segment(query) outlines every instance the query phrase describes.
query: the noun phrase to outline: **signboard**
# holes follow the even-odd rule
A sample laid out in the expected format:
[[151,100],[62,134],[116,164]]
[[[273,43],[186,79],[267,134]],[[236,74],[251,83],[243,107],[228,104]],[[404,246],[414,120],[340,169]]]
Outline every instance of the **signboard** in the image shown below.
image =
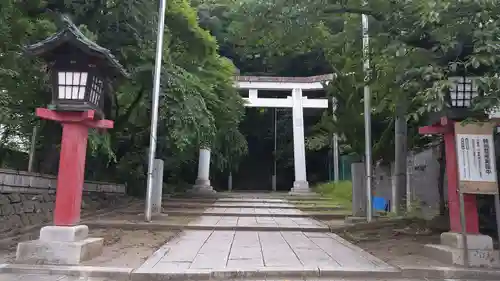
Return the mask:
[[498,193],[496,165],[494,146],[493,131],[495,124],[491,123],[476,123],[463,125],[459,123],[455,123],[456,147],[457,151],[458,167],[460,187],[463,193],[490,194],[494,194]]

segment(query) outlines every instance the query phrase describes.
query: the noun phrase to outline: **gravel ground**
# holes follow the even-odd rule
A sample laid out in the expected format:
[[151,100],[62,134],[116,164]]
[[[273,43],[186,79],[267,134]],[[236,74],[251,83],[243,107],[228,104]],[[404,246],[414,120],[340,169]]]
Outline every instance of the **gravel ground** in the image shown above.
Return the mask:
[[91,237],[100,237],[104,238],[104,245],[103,253],[98,257],[89,261],[83,262],[82,265],[91,266],[123,267],[134,268],[138,267],[159,248],[179,233],[178,231],[156,231],[140,230],[100,229],[91,231]]
[[[440,244],[440,231],[434,231],[428,228],[424,221],[403,221],[392,224],[382,223],[370,223],[370,226],[364,227],[342,227],[342,221],[334,220],[333,221],[323,221],[332,227],[332,230],[347,240],[375,256],[392,265],[399,266],[414,266],[418,265],[423,266],[447,266],[447,265],[432,259],[427,258],[423,254],[424,244]],[[344,230],[335,231],[335,227],[340,227]]]

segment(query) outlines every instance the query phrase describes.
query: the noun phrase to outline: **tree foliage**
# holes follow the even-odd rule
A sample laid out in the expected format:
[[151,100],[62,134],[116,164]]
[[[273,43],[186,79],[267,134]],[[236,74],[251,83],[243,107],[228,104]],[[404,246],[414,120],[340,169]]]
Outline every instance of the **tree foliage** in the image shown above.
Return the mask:
[[222,40],[236,64],[244,71],[255,73],[265,72],[276,75],[301,76],[308,74],[323,74],[329,70],[338,75],[328,88],[329,95],[337,100],[336,119],[326,115],[310,132],[307,143],[309,149],[321,149],[329,145],[332,133],[337,131],[343,138],[343,151],[362,155],[364,142],[363,117],[363,89],[365,82],[362,65],[361,14],[369,14],[371,77],[368,83],[372,91],[372,125],[375,159],[392,158],[394,137],[393,128],[397,105],[402,103],[405,108],[409,127],[410,147],[419,146],[423,140],[417,133],[418,126],[423,124],[428,113],[448,107],[445,96],[450,85],[448,78],[457,74],[475,76],[484,96],[475,100],[474,110],[482,111],[497,106],[499,96],[498,62],[500,52],[498,43],[500,22],[498,14],[500,5],[496,0],[449,0],[441,1],[379,0],[369,1],[365,7],[360,0],[308,0],[304,1],[266,0],[204,1],[205,5],[201,12],[202,23]]
[[[334,132],[342,136],[342,152],[362,155],[364,144],[363,115],[363,88],[367,82],[372,92],[372,123],[375,159],[391,160],[394,140],[393,128],[396,112],[403,105],[409,125],[410,147],[419,146],[423,140],[415,130],[424,123],[427,113],[449,106],[444,98],[449,86],[448,77],[456,74],[476,76],[483,96],[475,100],[474,109],[482,112],[498,105],[500,82],[498,74],[500,26],[500,4],[495,0],[429,0],[421,1],[399,0],[372,0],[364,7],[361,0],[310,0],[296,1],[274,0],[174,0],[167,2],[163,58],[157,157],[166,160],[166,179],[172,181],[193,180],[199,146],[209,146],[213,152],[213,164],[218,172],[236,169],[241,158],[247,151],[245,138],[238,129],[243,115],[243,104],[233,87],[232,76],[236,71],[234,64],[243,74],[289,76],[307,76],[333,72],[337,76],[327,88],[328,97],[336,100],[336,113],[324,112],[306,132],[308,150],[326,149]],[[43,39],[58,30],[57,14],[69,14],[86,35],[110,50],[132,74],[132,79],[123,83],[116,91],[109,118],[115,120],[115,128],[106,133],[91,131],[87,175],[94,179],[126,181],[139,190],[144,186],[150,132],[151,98],[158,8],[155,1],[139,0],[86,0],[80,1],[58,0],[3,0],[0,4],[0,100],[0,152],[13,148],[25,150],[34,125],[40,126],[37,143],[37,171],[49,173],[56,173],[60,138],[60,126],[52,122],[38,121],[34,114],[35,108],[47,104],[51,98],[43,63],[23,55],[21,46]],[[361,14],[369,14],[371,75],[366,82],[362,66]],[[291,133],[289,113],[280,114],[277,132],[283,136]],[[285,163],[290,162],[290,142],[286,142],[278,153]]]
[[[114,101],[109,118],[115,120],[115,128],[106,133],[91,132],[89,149],[91,153],[87,163],[87,177],[104,180],[126,181],[140,192],[144,185],[150,130],[152,79],[154,65],[158,9],[156,1],[138,0],[71,1],[59,0],[7,0],[0,2],[0,35],[2,39],[0,46],[0,124],[4,124],[3,137],[8,132],[14,132],[24,139],[29,139],[34,123],[34,109],[50,101],[50,93],[42,63],[22,55],[22,46],[42,39],[57,31],[57,14],[68,14],[84,33],[101,45],[109,49],[132,74],[132,79],[121,84],[114,94]],[[198,24],[196,11],[187,0],[173,0],[167,2],[162,68],[157,157],[165,160],[166,174],[165,178],[174,181],[194,181],[198,149],[202,146],[215,147],[213,160],[216,168],[223,169],[228,166],[227,162],[245,152],[246,143],[237,129],[243,114],[243,103],[233,88],[232,77],[235,71],[232,62],[219,54],[218,44],[214,37]],[[38,171],[54,174],[57,170],[60,130],[57,124],[42,121],[37,146]]]

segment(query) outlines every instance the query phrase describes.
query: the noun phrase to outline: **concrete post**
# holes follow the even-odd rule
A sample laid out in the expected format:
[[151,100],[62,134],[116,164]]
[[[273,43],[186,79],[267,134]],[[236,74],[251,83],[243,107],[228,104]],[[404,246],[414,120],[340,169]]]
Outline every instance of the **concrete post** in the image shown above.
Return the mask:
[[230,172],[228,178],[228,191],[231,192],[233,187],[233,183],[232,172]]
[[411,152],[407,155],[408,159],[406,167],[406,178],[405,176],[406,182],[405,186],[406,188],[406,212],[410,212],[412,207],[413,201],[413,194],[411,182],[413,170],[414,162],[414,156],[412,152]]
[[406,110],[406,97],[401,97],[396,106],[395,136],[395,160],[393,177],[394,175],[394,187],[393,206],[392,213],[400,214],[406,204],[406,176],[407,154],[407,124],[405,116]]
[[294,157],[294,161],[295,179],[291,193],[306,193],[310,192],[308,183],[307,178],[306,169],[305,148],[303,116],[303,106],[302,89],[293,89],[292,92],[293,106],[292,110],[293,116],[293,125]]
[[365,165],[362,161],[361,163],[352,163],[351,165],[353,194],[352,207],[353,216],[358,217],[366,217],[366,208],[367,204],[366,197],[366,180],[365,182],[366,172]]
[[333,160],[334,178],[334,182],[337,183],[340,181],[340,171],[339,148],[339,141],[337,133],[333,134]]
[[198,171],[198,176],[195,183],[193,191],[198,192],[207,192],[212,193],[216,192],[212,188],[209,177],[210,169],[210,155],[211,151],[207,148],[200,148],[199,156]]
[[401,215],[400,208],[401,201],[399,200],[400,198],[400,193],[398,189],[398,182],[397,180],[398,176],[395,171],[399,170],[396,167],[396,163],[392,162],[390,166],[391,184],[391,194],[390,211],[398,215]]
[[164,161],[160,159],[155,159],[154,161],[153,172],[153,179],[152,202],[152,214],[160,214],[162,210],[162,197],[163,181]]

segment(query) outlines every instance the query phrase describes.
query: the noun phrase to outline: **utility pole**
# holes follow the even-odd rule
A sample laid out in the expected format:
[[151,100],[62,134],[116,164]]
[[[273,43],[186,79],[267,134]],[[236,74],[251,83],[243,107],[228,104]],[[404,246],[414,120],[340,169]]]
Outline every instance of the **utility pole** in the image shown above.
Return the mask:
[[[363,54],[364,86],[364,114],[365,136],[365,155],[366,177],[366,190],[367,204],[366,213],[368,222],[372,222],[372,152],[371,129],[371,92],[369,84],[371,78],[370,61],[369,36],[369,24],[367,14],[362,14],[362,32]],[[367,6],[367,1],[363,0],[363,6]]]
[[[392,197],[392,212],[399,214],[405,209],[405,206],[409,206],[407,200],[411,199],[407,197],[407,179],[406,181],[408,161],[407,140],[407,128],[406,115],[408,104],[408,99],[407,92],[403,90],[396,98],[395,132],[395,150],[394,173]],[[404,48],[397,51],[395,56],[400,57],[406,55],[406,49]]]
[[272,185],[272,191],[276,191],[277,189],[277,108],[273,108],[273,123],[274,137],[274,141],[273,160],[273,166]]
[[145,207],[145,219],[147,222],[151,221],[152,206],[153,180],[154,161],[156,152],[157,131],[158,115],[159,99],[160,83],[162,62],[163,44],[163,39],[165,19],[166,0],[159,0],[159,13],[157,33],[155,67],[153,85],[152,112],[150,133],[150,142],[148,160],[147,189]]

